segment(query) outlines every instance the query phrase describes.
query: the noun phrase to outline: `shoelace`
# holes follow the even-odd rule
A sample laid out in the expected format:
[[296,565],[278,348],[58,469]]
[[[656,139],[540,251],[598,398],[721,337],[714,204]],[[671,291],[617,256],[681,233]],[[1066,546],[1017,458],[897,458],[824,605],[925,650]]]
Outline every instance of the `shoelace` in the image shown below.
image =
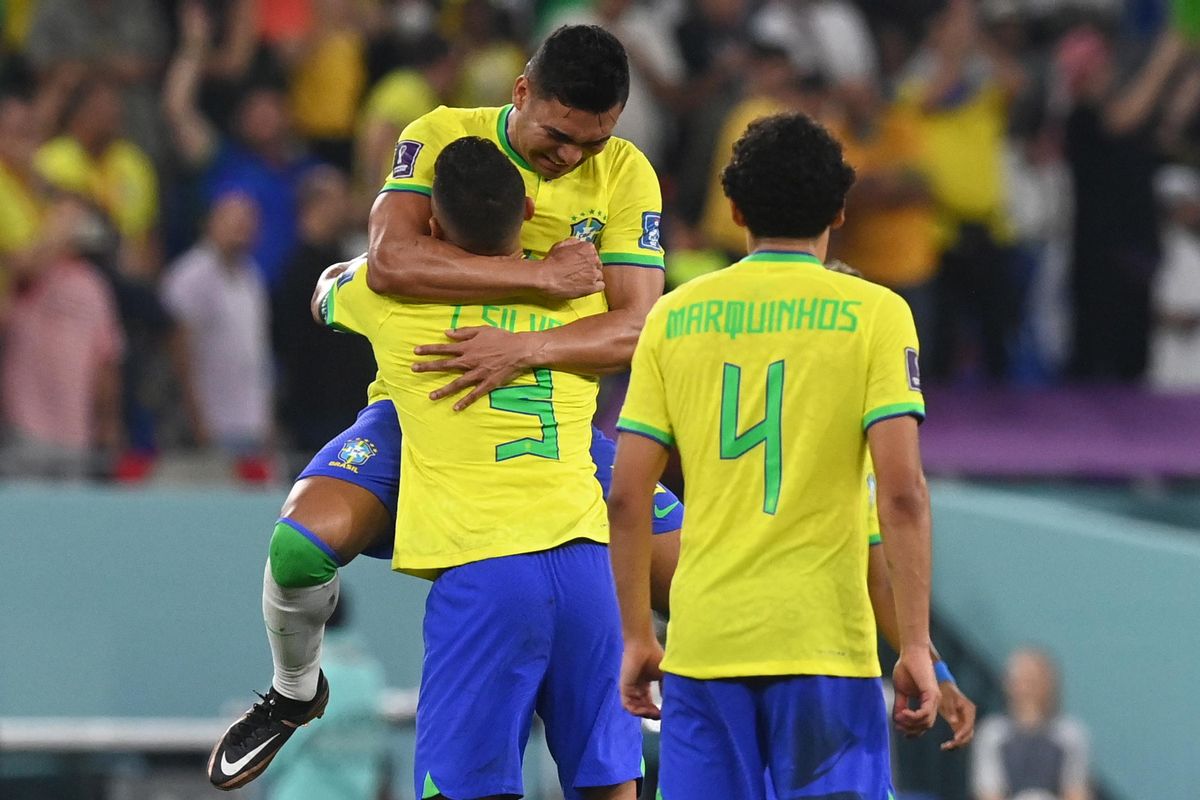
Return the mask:
[[260,702],[255,703],[244,719],[236,724],[230,731],[229,740],[232,745],[239,746],[245,742],[255,730],[260,729],[263,724],[271,721],[274,701],[267,696],[256,691],[254,693],[260,698]]

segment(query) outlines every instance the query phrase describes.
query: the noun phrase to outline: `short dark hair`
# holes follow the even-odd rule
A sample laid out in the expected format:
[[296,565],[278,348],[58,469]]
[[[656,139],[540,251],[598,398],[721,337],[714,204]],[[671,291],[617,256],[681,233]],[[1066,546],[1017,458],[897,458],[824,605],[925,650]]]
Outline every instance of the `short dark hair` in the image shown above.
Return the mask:
[[435,162],[432,195],[438,221],[454,238],[458,245],[471,252],[484,255],[502,255],[524,220],[525,186],[517,168],[491,141],[478,137],[463,137],[452,142],[443,149]]
[[732,158],[721,174],[724,191],[741,212],[751,233],[756,237],[811,238],[819,235],[832,224],[844,206],[846,196],[855,179],[855,172],[844,160],[841,145],[821,125],[802,113],[784,113],[755,120],[734,145]]
[[555,99],[567,107],[598,114],[619,105],[623,107],[628,98],[630,81],[628,60],[625,48],[615,36],[597,25],[560,26],[542,43],[528,63],[525,73],[535,94],[541,97]]

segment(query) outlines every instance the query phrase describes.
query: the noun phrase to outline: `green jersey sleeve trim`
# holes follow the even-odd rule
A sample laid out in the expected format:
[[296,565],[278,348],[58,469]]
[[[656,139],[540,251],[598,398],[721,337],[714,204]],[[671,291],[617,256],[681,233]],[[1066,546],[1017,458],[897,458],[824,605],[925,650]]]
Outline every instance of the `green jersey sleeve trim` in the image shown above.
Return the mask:
[[612,252],[600,254],[601,263],[606,266],[627,265],[665,269],[664,257],[660,255],[645,255],[633,253]]
[[327,327],[336,331],[354,334],[358,332],[336,321],[336,298],[343,281],[339,280],[333,283],[323,303],[323,312],[324,322]]
[[910,415],[916,418],[920,422],[925,419],[925,405],[921,402],[905,402],[882,406],[871,411],[864,415],[862,425],[864,431],[877,422],[891,418]]
[[868,542],[870,546],[880,545],[882,541],[881,533],[875,532],[870,534],[869,535]]
[[674,446],[674,438],[669,433],[662,431],[655,427],[638,422],[625,417],[620,417],[616,426],[617,430],[637,434],[651,439],[668,448]]
[[322,306],[324,324],[331,328],[335,327],[335,307],[336,297],[339,285],[334,281],[324,299]]
[[387,180],[380,192],[408,192],[431,196],[431,187],[425,186],[421,184],[394,180]]

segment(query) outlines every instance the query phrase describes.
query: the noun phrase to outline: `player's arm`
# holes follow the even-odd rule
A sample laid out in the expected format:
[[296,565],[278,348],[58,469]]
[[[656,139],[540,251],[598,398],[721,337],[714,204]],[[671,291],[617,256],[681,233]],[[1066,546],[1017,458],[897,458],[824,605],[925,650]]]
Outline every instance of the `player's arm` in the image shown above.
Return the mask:
[[610,556],[621,614],[624,646],[620,685],[623,704],[631,714],[657,720],[661,714],[652,697],[649,683],[662,677],[658,667],[663,654],[654,632],[651,608],[650,587],[652,538],[651,519],[655,486],[667,463],[668,450],[662,443],[646,436],[624,431],[619,436],[611,490],[607,501],[610,527]]
[[651,696],[649,683],[661,677],[659,666],[663,653],[654,632],[651,611],[651,570],[653,497],[674,440],[667,405],[667,394],[655,347],[663,332],[662,315],[652,310],[633,355],[630,383],[617,427],[620,433],[608,500],[610,531],[610,553],[621,614],[625,649],[620,678],[622,701],[629,712],[652,719],[660,718]]
[[379,293],[433,302],[474,303],[514,297],[527,297],[540,301],[548,299],[570,299],[589,295],[604,289],[599,259],[593,247],[583,242],[566,242],[556,247],[540,262],[524,260],[515,256],[482,256],[472,254],[430,235],[431,203],[429,196],[418,191],[384,190],[377,198],[372,208],[369,223],[369,288]]
[[[897,622],[896,628],[900,657],[895,678],[897,701],[893,719],[907,734],[917,734],[932,727],[941,695],[933,678],[929,621],[931,570],[931,548],[929,498],[920,462],[917,440],[917,419],[904,415],[877,421],[867,429],[868,441],[876,472],[878,509],[884,536],[883,546],[892,583]],[[907,707],[910,695],[919,700],[919,708],[913,711]]]
[[310,301],[310,312],[314,320],[321,325],[327,325],[326,315],[330,296],[334,289],[337,279],[350,270],[354,266],[354,262],[349,261],[335,264],[328,267],[321,273]]
[[[942,743],[941,750],[959,749],[966,746],[973,738],[977,711],[976,706],[958,687],[935,646],[931,642],[930,653],[942,695],[938,712],[952,728],[953,739]],[[868,590],[878,630],[890,647],[899,652],[900,643],[894,599],[885,556],[881,543],[872,543],[869,550],[868,573]]]
[[456,395],[471,387],[470,392],[456,402],[455,409],[461,410],[523,371],[541,367],[597,375],[620,371],[628,366],[647,314],[662,293],[664,279],[662,270],[625,266],[605,267],[605,291],[609,307],[607,312],[582,318],[563,326],[542,331],[514,333],[488,326],[469,327],[446,332],[452,343],[419,346],[415,351],[420,356],[441,356],[437,360],[419,363],[412,368],[419,372],[462,371],[462,375],[430,395],[435,400]]
[[364,255],[354,259],[328,267],[319,278],[310,306],[310,311],[317,323],[338,331],[360,334],[375,342],[373,338],[383,321],[390,314],[389,300],[369,289],[369,269]]
[[544,331],[515,334],[491,328],[464,329],[450,336],[452,344],[417,348],[418,355],[441,355],[441,360],[421,366],[421,371],[460,371],[464,374],[433,395],[435,400],[475,387],[454,405],[460,410],[526,369],[544,367],[597,375],[625,369],[630,360],[648,311],[664,291],[664,255],[660,244],[661,196],[657,176],[644,155],[631,147],[615,155],[611,214],[602,234],[600,259],[603,264],[607,312]]

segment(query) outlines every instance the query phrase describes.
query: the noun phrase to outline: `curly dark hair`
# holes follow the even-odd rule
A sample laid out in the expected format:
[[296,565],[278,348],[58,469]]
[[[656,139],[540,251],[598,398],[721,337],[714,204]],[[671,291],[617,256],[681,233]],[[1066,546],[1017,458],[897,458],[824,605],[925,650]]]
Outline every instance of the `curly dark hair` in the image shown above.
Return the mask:
[[516,167],[491,141],[478,137],[463,137],[452,142],[443,149],[435,162],[432,198],[439,222],[463,249],[482,255],[503,255],[518,233],[524,219],[525,201],[524,183]]
[[525,74],[533,90],[539,97],[555,99],[567,107],[598,114],[626,103],[629,93],[630,78],[627,54],[621,42],[609,32],[596,25],[560,26],[542,43],[528,63]]
[[818,123],[803,113],[784,113],[755,120],[734,145],[732,158],[721,174],[724,191],[741,212],[752,235],[758,238],[812,238],[818,236],[834,222],[855,179],[855,171],[844,160],[841,145]]

